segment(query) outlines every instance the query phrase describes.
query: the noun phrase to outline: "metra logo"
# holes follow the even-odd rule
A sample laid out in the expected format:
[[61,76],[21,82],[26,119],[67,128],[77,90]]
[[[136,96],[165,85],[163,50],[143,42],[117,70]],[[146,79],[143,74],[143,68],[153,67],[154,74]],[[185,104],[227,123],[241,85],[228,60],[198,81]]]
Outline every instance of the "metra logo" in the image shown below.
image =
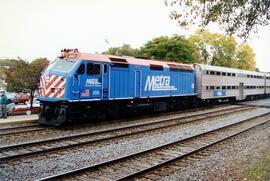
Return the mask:
[[100,86],[101,84],[98,79],[87,79],[86,82],[86,87],[87,85],[92,86]]
[[147,76],[147,80],[145,85],[145,89],[143,90],[148,91],[146,90],[151,91],[163,91],[172,90],[176,90],[178,89],[174,87],[176,86],[170,86],[170,76],[164,76],[160,75],[162,76]]

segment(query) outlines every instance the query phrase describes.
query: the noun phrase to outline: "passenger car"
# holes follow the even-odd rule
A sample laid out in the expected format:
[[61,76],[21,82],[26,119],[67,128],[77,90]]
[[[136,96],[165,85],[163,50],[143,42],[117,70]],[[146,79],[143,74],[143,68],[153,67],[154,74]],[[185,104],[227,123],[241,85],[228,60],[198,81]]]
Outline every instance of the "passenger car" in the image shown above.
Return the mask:
[[31,107],[30,100],[25,103],[27,104],[21,105],[16,105],[13,109],[12,113],[15,114],[25,114],[29,115],[33,113],[37,113],[38,112],[40,107],[40,103],[38,99],[34,98],[32,106],[32,109]]
[[[269,95],[269,78],[270,76],[265,74],[266,73],[251,71],[243,70],[209,65],[195,64],[196,76],[196,91],[198,94],[198,98],[203,100],[216,99],[229,99],[234,101],[237,100],[247,100],[245,99],[251,100],[255,98],[260,96],[264,96],[268,93]],[[266,92],[267,88],[268,92]]]

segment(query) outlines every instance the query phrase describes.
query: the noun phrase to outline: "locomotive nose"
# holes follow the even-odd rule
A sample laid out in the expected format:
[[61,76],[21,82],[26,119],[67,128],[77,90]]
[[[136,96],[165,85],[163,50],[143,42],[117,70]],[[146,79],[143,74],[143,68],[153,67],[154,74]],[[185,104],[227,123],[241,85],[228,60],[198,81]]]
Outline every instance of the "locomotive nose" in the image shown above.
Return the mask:
[[40,83],[40,97],[57,98],[64,98],[65,89],[66,81],[66,77],[58,75],[44,75],[46,76],[41,76]]

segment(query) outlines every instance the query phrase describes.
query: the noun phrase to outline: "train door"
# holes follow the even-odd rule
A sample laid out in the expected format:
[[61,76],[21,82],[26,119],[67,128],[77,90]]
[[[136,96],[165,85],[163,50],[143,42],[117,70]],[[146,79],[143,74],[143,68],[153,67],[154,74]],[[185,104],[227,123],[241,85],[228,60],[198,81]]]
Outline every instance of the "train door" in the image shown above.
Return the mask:
[[243,100],[244,98],[244,83],[240,82],[242,83],[239,83],[239,100]]
[[141,76],[140,71],[136,70],[138,71],[135,71],[135,81],[134,85],[135,83],[134,87],[135,85],[134,91],[135,89],[135,93],[134,97],[140,97],[141,95],[140,96],[141,86]]
[[103,86],[102,91],[103,99],[108,99],[109,97],[109,68],[108,64],[104,64],[103,66],[102,77],[103,77],[102,81],[103,79],[102,84]]
[[101,93],[102,85],[102,79],[101,64],[95,63],[87,63],[86,66],[86,74],[85,79],[81,85],[81,91],[80,98],[83,99],[100,99],[101,97],[102,91]]
[[72,78],[72,95],[73,99],[78,100],[80,97],[80,85],[82,81],[83,77],[85,73],[85,65],[86,64],[82,63],[77,70],[75,74]]
[[266,85],[267,77],[265,75],[264,80],[264,96],[266,93]]

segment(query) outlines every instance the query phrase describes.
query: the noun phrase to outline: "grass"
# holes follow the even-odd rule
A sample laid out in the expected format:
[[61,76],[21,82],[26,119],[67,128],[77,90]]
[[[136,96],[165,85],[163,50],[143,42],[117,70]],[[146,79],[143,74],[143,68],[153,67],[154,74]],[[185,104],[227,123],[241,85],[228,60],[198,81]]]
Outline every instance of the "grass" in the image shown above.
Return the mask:
[[270,152],[269,154],[260,160],[255,163],[255,164],[250,166],[247,170],[244,171],[244,180],[251,181],[270,181]]

